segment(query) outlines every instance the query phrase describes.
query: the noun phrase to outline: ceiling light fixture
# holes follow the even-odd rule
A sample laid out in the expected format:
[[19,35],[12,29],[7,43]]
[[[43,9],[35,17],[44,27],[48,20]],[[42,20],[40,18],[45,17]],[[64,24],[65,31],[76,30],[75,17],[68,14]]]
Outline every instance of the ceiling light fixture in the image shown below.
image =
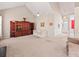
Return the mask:
[[37,16],[40,16],[39,13],[40,12],[37,12]]
[[64,16],[62,17],[65,19],[68,17]]

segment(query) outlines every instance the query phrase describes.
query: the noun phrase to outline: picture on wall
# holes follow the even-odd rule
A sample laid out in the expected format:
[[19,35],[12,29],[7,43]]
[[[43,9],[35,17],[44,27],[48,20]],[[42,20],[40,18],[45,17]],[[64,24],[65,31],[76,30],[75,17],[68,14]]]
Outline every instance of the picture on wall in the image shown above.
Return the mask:
[[71,28],[74,29],[74,20],[71,20],[71,26],[72,24]]
[[43,22],[41,22],[41,27],[44,27],[45,23]]
[[51,22],[48,24],[51,26],[54,24]]

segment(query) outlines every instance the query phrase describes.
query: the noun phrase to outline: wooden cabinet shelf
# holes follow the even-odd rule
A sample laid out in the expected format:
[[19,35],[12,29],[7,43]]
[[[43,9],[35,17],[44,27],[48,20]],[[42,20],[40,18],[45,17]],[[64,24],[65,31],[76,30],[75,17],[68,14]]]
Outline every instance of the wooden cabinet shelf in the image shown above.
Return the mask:
[[14,22],[10,21],[10,37],[15,37],[27,35],[33,34],[34,27],[34,23],[29,22],[25,21],[16,21]]

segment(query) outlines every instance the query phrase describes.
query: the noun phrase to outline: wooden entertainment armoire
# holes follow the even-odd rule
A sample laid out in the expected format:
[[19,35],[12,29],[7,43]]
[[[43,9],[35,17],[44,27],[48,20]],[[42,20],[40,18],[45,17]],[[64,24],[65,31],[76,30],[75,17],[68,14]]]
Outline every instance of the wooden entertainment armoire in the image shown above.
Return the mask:
[[33,34],[34,27],[34,23],[33,23],[26,21],[14,21],[16,22],[10,21],[10,37],[17,37],[22,36],[29,35]]

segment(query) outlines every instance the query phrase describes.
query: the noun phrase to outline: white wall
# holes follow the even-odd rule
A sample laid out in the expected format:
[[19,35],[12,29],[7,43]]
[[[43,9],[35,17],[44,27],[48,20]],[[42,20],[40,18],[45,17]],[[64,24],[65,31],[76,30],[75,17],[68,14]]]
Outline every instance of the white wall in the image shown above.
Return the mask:
[[[62,33],[62,27],[63,21],[60,9],[57,3],[50,3],[52,8],[53,16],[52,14],[53,21],[53,25],[54,29],[53,27],[54,31],[52,32],[54,32],[54,36],[61,35]],[[58,26],[59,24],[59,28]],[[52,30],[51,29],[51,31],[52,31]]]
[[[36,27],[37,31],[47,31],[47,35],[50,37],[55,36],[59,34],[59,36],[62,32],[62,24],[63,20],[62,22],[62,17],[60,13],[55,13],[51,16],[52,15],[42,15],[38,17],[37,16],[36,23],[37,26]],[[43,27],[40,26],[41,22],[44,22],[45,24],[45,26]],[[54,25],[51,26],[48,24],[52,23]],[[58,23],[60,26],[61,27],[58,27]]]
[[20,6],[22,7],[17,7],[5,10],[4,10],[2,14],[3,18],[3,38],[10,38],[10,21],[12,20],[13,21],[14,20],[23,21],[23,17],[26,17],[27,19],[27,21],[34,22],[34,17],[30,11],[24,6]]
[[54,29],[55,37],[57,35],[61,35],[62,33],[62,22],[63,24],[62,15],[59,13],[55,13],[54,16]]
[[79,38],[79,7],[76,7],[75,10],[75,37]]
[[[40,15],[37,19],[36,17],[36,24],[37,26],[36,27],[38,31],[43,30],[45,30],[49,33],[47,35],[51,37],[54,36],[55,36],[62,33],[62,23],[63,23],[62,19],[62,15],[60,13],[59,9],[56,4],[51,4],[54,5],[50,7],[52,7],[52,11],[51,12],[52,14],[49,13],[49,14]],[[45,24],[45,27],[41,27],[40,24],[42,22],[46,23]],[[49,23],[53,23],[52,27],[51,25],[50,27]],[[61,27],[58,27],[58,23],[60,26]],[[54,8],[54,6],[55,6],[55,7]]]
[[[36,30],[39,31],[46,31],[48,36],[53,36],[54,34],[54,25],[53,27],[54,23],[53,25],[54,21],[53,16],[52,17],[50,16],[42,15],[38,17],[37,16],[36,23]],[[43,27],[41,27],[41,23],[44,22],[45,24],[45,26]],[[52,23],[52,26],[48,25],[51,23]]]

